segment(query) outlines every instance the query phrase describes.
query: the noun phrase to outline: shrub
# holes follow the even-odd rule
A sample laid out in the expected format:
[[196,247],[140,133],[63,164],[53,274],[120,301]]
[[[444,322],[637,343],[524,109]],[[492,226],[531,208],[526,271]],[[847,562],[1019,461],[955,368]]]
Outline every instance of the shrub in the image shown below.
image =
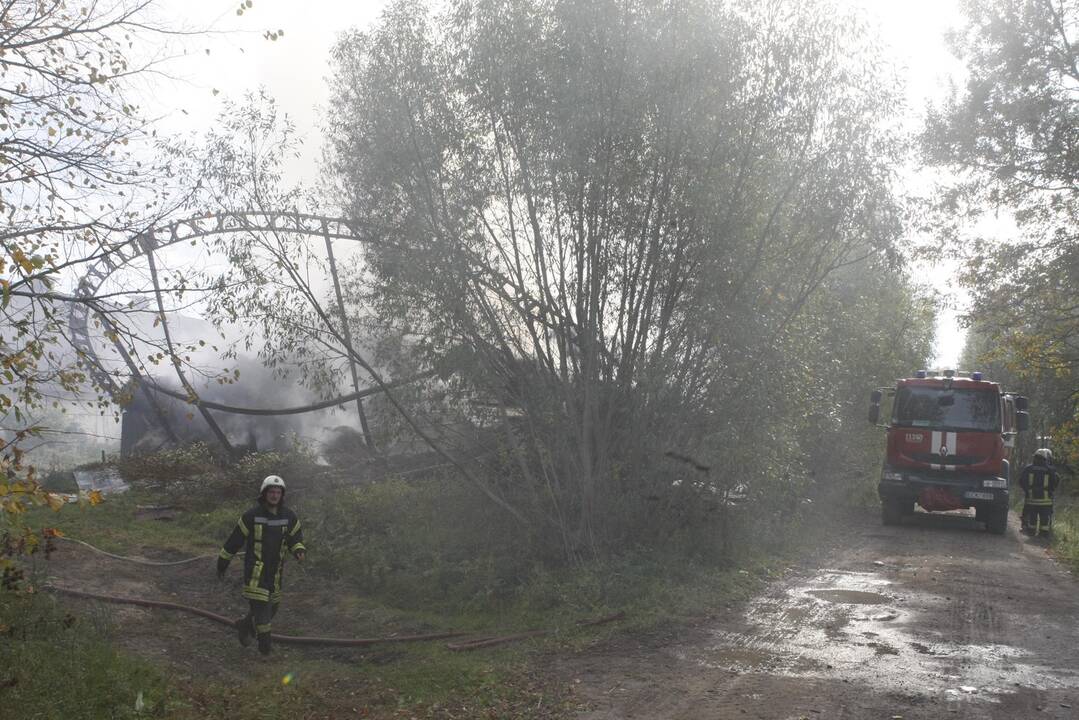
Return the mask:
[[301,508],[308,545],[319,550],[311,554],[311,570],[348,583],[363,593],[378,593],[401,606],[420,605],[438,597],[456,606],[469,605],[483,606],[508,596],[529,573],[534,562],[532,549],[521,542],[519,530],[492,508],[489,500],[456,478],[439,477],[421,481],[408,481],[399,478],[341,491],[329,497],[312,500]]

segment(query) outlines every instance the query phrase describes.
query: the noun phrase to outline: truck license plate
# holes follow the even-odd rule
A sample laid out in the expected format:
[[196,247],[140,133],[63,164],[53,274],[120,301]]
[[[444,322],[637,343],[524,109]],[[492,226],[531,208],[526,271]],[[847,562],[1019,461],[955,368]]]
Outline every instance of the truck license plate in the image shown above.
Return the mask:
[[993,500],[995,496],[991,493],[981,492],[975,492],[965,492],[964,497],[969,499],[986,500]]

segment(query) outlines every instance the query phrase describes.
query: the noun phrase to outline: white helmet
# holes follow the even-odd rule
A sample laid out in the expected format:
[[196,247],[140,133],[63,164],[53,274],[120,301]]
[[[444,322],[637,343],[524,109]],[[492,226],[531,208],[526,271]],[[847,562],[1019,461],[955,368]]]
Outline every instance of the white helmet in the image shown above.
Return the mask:
[[1034,457],[1036,458],[1040,457],[1048,463],[1052,462],[1052,453],[1050,449],[1046,448],[1039,448],[1034,453]]
[[274,475],[269,475],[263,481],[260,490],[260,495],[266,492],[267,489],[271,487],[279,487],[284,493],[285,489],[285,482],[280,476]]

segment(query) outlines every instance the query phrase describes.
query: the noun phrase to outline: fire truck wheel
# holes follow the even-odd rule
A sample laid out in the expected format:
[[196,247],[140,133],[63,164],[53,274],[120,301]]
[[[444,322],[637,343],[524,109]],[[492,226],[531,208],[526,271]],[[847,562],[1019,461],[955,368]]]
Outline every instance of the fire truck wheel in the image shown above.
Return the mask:
[[1008,508],[1005,504],[991,509],[987,511],[985,520],[987,531],[993,534],[1001,535],[1006,534],[1008,517]]
[[882,499],[882,525],[899,525],[906,510],[907,504],[892,498]]

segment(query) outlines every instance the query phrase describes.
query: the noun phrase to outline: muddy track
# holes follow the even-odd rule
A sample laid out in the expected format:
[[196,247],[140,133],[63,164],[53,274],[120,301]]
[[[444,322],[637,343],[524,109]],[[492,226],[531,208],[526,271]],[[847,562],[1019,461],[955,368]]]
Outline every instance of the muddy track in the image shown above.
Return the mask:
[[675,639],[600,649],[560,664],[559,671],[571,676],[588,708],[580,717],[587,720],[626,718],[754,718],[762,720],[902,718],[908,720],[947,718],[1079,718],[1079,582],[1047,556],[1044,545],[1018,535],[1014,516],[1006,537],[990,536],[970,517],[961,514],[931,515],[919,513],[897,527],[882,527],[873,516],[845,523],[835,545],[771,584],[754,600]]

